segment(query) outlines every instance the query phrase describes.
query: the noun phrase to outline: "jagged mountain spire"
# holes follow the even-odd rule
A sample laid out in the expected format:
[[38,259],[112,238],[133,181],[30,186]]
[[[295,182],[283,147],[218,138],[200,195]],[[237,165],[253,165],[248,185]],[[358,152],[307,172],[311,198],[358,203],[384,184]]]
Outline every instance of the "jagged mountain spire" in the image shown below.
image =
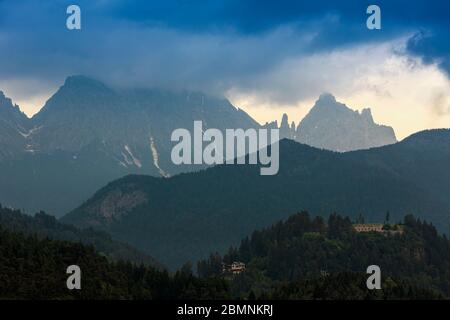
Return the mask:
[[288,116],[285,112],[282,117],[282,118],[279,129],[280,131],[280,139],[286,139],[284,138],[290,139],[294,139],[295,137],[295,125],[293,122],[291,126],[289,124]]
[[394,143],[397,141],[393,129],[390,127],[374,123],[370,109],[366,108],[360,113],[349,108],[344,104],[336,101],[335,97],[328,93],[324,93],[319,98],[313,107],[300,123],[296,132],[296,140],[309,145],[330,150],[343,152],[361,149],[366,149]]

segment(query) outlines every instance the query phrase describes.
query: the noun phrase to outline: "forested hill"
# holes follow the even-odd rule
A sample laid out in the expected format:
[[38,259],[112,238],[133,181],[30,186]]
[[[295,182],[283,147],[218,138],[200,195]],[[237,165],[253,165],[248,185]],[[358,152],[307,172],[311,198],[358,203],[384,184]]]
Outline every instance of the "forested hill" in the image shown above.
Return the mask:
[[195,261],[205,258],[211,252],[225,250],[255,230],[266,227],[298,211],[307,210],[315,215],[327,216],[332,212],[341,212],[353,218],[363,213],[368,220],[376,222],[383,219],[386,211],[390,211],[393,219],[401,219],[408,213],[431,222],[444,232],[450,231],[450,136],[450,130],[431,130],[418,133],[396,144],[371,149],[340,153],[317,149],[288,140],[280,140],[280,168],[278,174],[273,176],[261,176],[257,165],[222,165],[198,172],[178,175],[167,179],[144,176],[129,176],[112,182],[100,190],[81,206],[65,216],[62,221],[82,227],[90,226],[108,231],[115,237],[148,252],[158,260],[172,268],[178,267],[187,260]]
[[58,240],[63,240],[77,243],[78,242],[88,245],[94,246],[98,251],[109,259],[115,261],[123,260],[135,263],[154,266],[160,268],[164,267],[150,256],[138,250],[127,244],[116,241],[107,233],[90,229],[79,229],[71,225],[61,223],[54,217],[41,212],[37,213],[34,217],[29,215],[24,214],[17,210],[5,208],[0,205],[0,225],[3,229],[27,235],[34,235],[40,238],[48,238]]
[[[233,279],[222,276],[217,277],[199,278],[193,274],[188,263],[173,275],[165,271],[146,266],[137,266],[130,263],[120,262],[114,263],[96,252],[93,247],[78,243],[38,238],[4,230],[0,225],[0,299],[89,299],[93,300],[108,299],[225,299],[244,297],[248,299],[256,298],[255,294],[247,294],[239,276]],[[439,299],[444,297],[431,288],[420,288],[414,284],[403,281],[392,280],[383,290],[368,290],[362,285],[365,275],[349,272],[342,272],[325,278],[305,279],[301,282],[276,283],[263,289],[259,297],[275,299],[283,298],[310,299],[400,299],[404,298],[415,299]],[[81,290],[68,290],[66,284],[68,275],[66,271],[69,265],[78,265],[81,269]],[[260,282],[255,281],[255,286]]]
[[[108,299],[175,299],[180,298],[193,299],[198,298],[223,299],[228,297],[227,283],[222,279],[205,280],[194,277],[189,269],[181,270],[172,276],[165,271],[142,265],[139,266],[124,262],[113,263],[95,251],[93,247],[81,244],[47,239],[40,239],[35,236],[27,236],[17,233],[6,231],[0,227],[0,300],[5,299],[87,299],[91,300]],[[78,265],[81,269],[81,290],[67,290],[66,281],[69,276],[66,271],[69,265]]]
[[[257,296],[263,294],[265,288],[282,283],[286,284],[284,293],[298,298],[313,297],[313,292],[308,292],[309,280],[316,284],[318,279],[330,276],[337,281],[341,281],[349,276],[337,276],[343,273],[365,273],[369,265],[378,265],[381,269],[384,288],[395,288],[403,281],[448,297],[450,296],[450,241],[444,236],[440,235],[432,225],[407,215],[403,223],[397,226],[404,233],[356,233],[350,220],[333,213],[326,222],[322,217],[311,218],[308,213],[302,212],[261,231],[255,231],[251,236],[244,239],[238,248],[232,248],[223,256],[213,253],[208,260],[198,262],[198,272],[203,277],[209,277],[222,273],[222,262],[229,264],[235,261],[244,262],[247,268],[239,281],[239,290],[248,294],[252,293]],[[365,287],[366,275],[361,283],[356,282],[355,291]],[[328,280],[321,279],[320,281],[326,288]],[[347,285],[343,283],[341,287],[344,291]],[[384,228],[394,228],[391,224]]]

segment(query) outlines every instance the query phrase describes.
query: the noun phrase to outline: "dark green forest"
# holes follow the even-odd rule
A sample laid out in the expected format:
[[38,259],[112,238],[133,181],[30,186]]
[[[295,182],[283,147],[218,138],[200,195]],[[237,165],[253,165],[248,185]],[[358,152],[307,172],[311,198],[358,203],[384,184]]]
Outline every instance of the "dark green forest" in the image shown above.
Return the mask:
[[119,242],[112,239],[111,235],[105,232],[94,230],[92,228],[80,229],[70,225],[59,222],[55,217],[42,212],[37,213],[33,216],[21,213],[19,210],[5,208],[0,205],[0,227],[13,232],[17,232],[29,235],[34,235],[40,238],[49,238],[57,240],[64,240],[72,242],[80,242],[84,244],[94,246],[97,251],[103,255],[114,261],[126,260],[134,263],[150,265],[162,268],[164,267],[150,256],[125,243]]
[[[243,239],[239,248],[231,248],[225,255],[211,254],[210,259],[198,262],[198,274],[193,272],[192,264],[188,262],[177,271],[172,273],[158,267],[120,260],[101,253],[91,244],[81,243],[78,238],[70,241],[52,239],[44,234],[41,217],[52,220],[42,213],[33,218],[23,216],[20,212],[2,208],[3,219],[8,216],[11,221],[0,226],[0,299],[250,299],[442,299],[449,296],[449,282],[450,243],[445,237],[438,234],[433,226],[409,216],[405,218],[404,225],[405,233],[401,235],[385,235],[373,233],[358,234],[353,231],[350,220],[334,214],[326,221],[321,217],[311,218],[306,212],[300,213],[261,231],[255,231],[250,237]],[[368,290],[366,286],[367,275],[364,269],[371,264],[378,264],[382,271],[382,290]],[[74,264],[80,266],[82,273],[82,290],[70,290],[66,288],[67,267]],[[247,266],[246,271],[238,275],[231,275],[222,273],[222,263],[229,263],[242,260]],[[47,229],[77,230],[80,236],[87,232],[57,223]]]
[[[166,271],[147,266],[133,264],[129,262],[111,262],[104,256],[95,251],[93,247],[77,243],[39,238],[35,236],[24,236],[23,234],[10,232],[0,228],[0,299],[88,299],[92,300],[103,299],[221,299],[230,297],[227,282],[222,279],[201,279],[194,276],[188,266],[171,275]],[[66,270],[68,266],[73,264],[78,265],[82,271],[81,290],[69,290],[66,286],[67,277]]]
[[[294,282],[284,283],[277,286],[268,294],[264,293],[258,298],[265,299],[288,300],[356,300],[430,300],[445,299],[445,296],[433,289],[420,287],[410,281],[390,278],[384,284],[382,290],[368,290],[365,284],[368,275],[360,273],[343,272],[311,279],[305,279]],[[254,292],[250,292],[250,297],[255,296]]]
[[[232,290],[236,294],[240,294],[244,297],[252,296],[261,297],[276,287],[275,295],[280,297],[315,298],[314,290],[305,289],[317,286],[327,288],[335,286],[336,292],[323,295],[328,298],[343,290],[350,293],[348,297],[365,299],[367,294],[374,297],[378,294],[385,294],[404,297],[408,291],[413,295],[419,295],[421,289],[439,296],[450,296],[450,243],[446,236],[439,235],[434,226],[419,220],[410,215],[404,218],[403,226],[404,234],[393,234],[371,232],[365,233],[358,233],[353,229],[351,220],[332,213],[327,222],[321,217],[312,217],[306,212],[302,212],[261,231],[255,231],[250,237],[244,238],[238,248],[231,247],[223,257],[217,253],[198,263],[198,272],[201,277],[214,277],[222,273],[222,263],[230,264],[234,261],[244,262],[247,268],[245,272],[235,277]],[[370,293],[365,289],[366,270],[369,265],[378,265],[381,269],[382,279],[385,286],[381,293]],[[348,289],[348,279],[353,279],[356,291]],[[406,290],[403,294],[396,290]],[[389,294],[384,290],[392,290]],[[342,284],[337,285],[336,280]],[[280,288],[286,291],[280,292]]]
[[[211,252],[224,252],[231,245],[238,245],[240,240],[254,231],[267,227],[302,209],[326,218],[331,212],[339,212],[354,218],[363,213],[367,221],[382,222],[386,211],[390,211],[392,220],[401,220],[408,213],[431,222],[443,233],[450,229],[450,172],[449,168],[450,150],[450,130],[432,130],[418,133],[396,144],[354,152],[340,153],[317,149],[288,140],[280,140],[280,169],[278,175],[261,177],[258,166],[249,165],[241,166],[220,165],[199,172],[177,175],[167,179],[138,175],[128,176],[110,183],[99,191],[81,206],[62,218],[63,222],[70,223],[80,227],[92,227],[106,231],[115,237],[151,254],[156,259],[172,269],[176,269],[189,259],[206,259]],[[117,205],[130,198],[139,199],[126,206]],[[101,208],[110,208],[106,212]]]

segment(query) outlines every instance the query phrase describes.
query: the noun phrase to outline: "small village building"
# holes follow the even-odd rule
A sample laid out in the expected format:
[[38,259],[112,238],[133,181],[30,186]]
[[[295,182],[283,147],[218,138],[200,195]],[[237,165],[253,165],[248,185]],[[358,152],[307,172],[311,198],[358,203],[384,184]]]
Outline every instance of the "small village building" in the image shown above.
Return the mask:
[[383,224],[379,224],[373,223],[371,224],[354,224],[353,227],[354,228],[356,232],[360,233],[361,232],[380,232],[380,233],[384,231],[383,228]]
[[230,265],[223,264],[222,267],[223,274],[224,273],[230,273],[235,274],[233,275],[239,274],[245,271],[246,267],[245,263],[241,262],[234,262]]
[[234,274],[238,274],[244,271],[245,271],[245,264],[241,262],[233,262],[231,266],[231,272]]
[[355,231],[359,233],[368,232],[375,232],[382,233],[386,235],[401,235],[405,232],[404,231],[403,227],[400,225],[387,225],[387,229],[385,229],[385,225],[377,223],[374,223],[370,224],[353,224],[353,227]]

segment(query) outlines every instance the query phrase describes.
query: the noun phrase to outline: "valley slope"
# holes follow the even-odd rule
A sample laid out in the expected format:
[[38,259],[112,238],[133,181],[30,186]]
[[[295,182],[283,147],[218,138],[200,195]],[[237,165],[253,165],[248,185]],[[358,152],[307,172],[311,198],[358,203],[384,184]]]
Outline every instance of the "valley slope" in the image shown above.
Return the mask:
[[441,231],[449,232],[450,222],[450,129],[425,131],[415,134],[396,144],[367,150],[339,153],[318,149],[287,140],[280,141],[280,172],[274,176],[260,176],[258,165],[222,165],[198,172],[177,175],[167,179],[144,176],[131,175],[108,184],[82,205],[64,217],[62,221],[85,227],[89,226],[108,231],[116,237],[151,253],[158,260],[171,267],[175,267],[188,260],[197,260],[214,251],[222,251],[256,229],[264,227],[293,213],[304,209],[315,215],[327,215],[333,211],[345,213],[353,217],[363,214],[367,221],[382,222],[388,210],[392,219],[400,219],[406,214],[413,214],[433,222]]
[[30,236],[40,239],[50,239],[70,242],[75,243],[81,243],[87,246],[92,246],[102,255],[113,261],[126,261],[138,264],[148,265],[160,269],[165,268],[150,256],[134,248],[127,244],[113,240],[109,234],[91,229],[79,229],[73,226],[64,224],[60,222],[53,216],[48,215],[41,211],[33,216],[22,213],[20,211],[2,207],[0,205],[0,229],[10,232],[19,233],[23,235]]

